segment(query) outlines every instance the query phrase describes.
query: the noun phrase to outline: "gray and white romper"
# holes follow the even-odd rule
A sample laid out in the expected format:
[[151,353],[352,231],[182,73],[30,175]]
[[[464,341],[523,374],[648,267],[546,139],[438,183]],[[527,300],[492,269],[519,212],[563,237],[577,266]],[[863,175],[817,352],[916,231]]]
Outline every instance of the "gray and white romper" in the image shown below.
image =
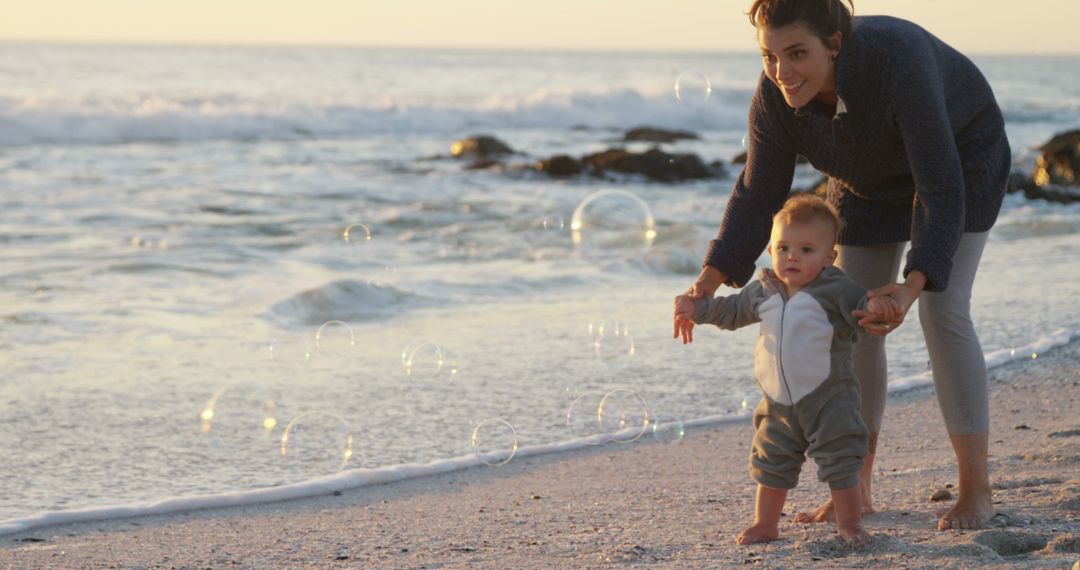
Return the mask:
[[812,457],[819,466],[818,478],[832,489],[845,489],[857,484],[868,444],[868,431],[860,416],[858,385],[851,366],[851,349],[859,334],[858,318],[851,316],[852,310],[866,308],[866,291],[836,267],[826,267],[816,279],[788,298],[783,285],[770,269],[763,270],[760,278],[731,296],[695,300],[693,321],[698,324],[712,324],[730,331],[757,322],[761,323],[755,351],[755,376],[765,396],[754,412],[755,435],[750,460],[750,473],[755,481],[768,487],[787,489],[795,488],[805,455]]

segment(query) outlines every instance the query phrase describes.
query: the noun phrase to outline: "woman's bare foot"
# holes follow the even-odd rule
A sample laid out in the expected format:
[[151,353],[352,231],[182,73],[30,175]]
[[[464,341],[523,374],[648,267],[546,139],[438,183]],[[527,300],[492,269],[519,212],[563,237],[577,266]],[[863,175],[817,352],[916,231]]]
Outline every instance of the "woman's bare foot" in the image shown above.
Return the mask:
[[841,540],[849,546],[856,549],[871,543],[872,539],[871,535],[864,530],[858,523],[851,525],[838,525],[837,529]]
[[[816,509],[797,513],[792,519],[797,523],[814,523],[831,522],[835,521],[835,516],[832,499],[830,498],[826,502]],[[870,514],[875,512],[870,502],[868,497],[864,496],[861,511],[863,515]]]
[[779,535],[778,529],[778,525],[774,523],[755,523],[755,524],[743,530],[736,538],[736,543],[740,545],[745,545],[764,542],[768,542],[777,539]]
[[949,530],[974,529],[983,528],[988,520],[995,515],[992,504],[990,492],[965,494],[962,491],[956,505],[940,518],[938,524],[938,530]]
[[938,530],[982,528],[994,514],[991,497],[992,493],[988,475],[988,432],[983,432],[978,434],[966,435],[948,434],[957,457],[959,498],[951,510],[939,519]]

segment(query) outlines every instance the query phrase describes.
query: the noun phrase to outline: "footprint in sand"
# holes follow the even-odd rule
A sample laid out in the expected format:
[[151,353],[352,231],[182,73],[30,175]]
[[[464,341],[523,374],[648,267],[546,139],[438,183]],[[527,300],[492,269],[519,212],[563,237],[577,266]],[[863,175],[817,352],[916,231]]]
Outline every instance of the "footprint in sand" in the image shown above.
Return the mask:
[[988,530],[975,537],[974,542],[990,548],[1003,557],[1009,557],[1020,556],[1046,548],[1049,542],[1049,535],[1000,530]]

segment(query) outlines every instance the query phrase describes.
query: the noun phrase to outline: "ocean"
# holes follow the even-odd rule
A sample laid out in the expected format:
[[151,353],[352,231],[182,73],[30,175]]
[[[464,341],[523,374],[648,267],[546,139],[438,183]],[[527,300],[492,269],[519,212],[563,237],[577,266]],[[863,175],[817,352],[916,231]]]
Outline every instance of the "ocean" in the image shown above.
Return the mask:
[[[492,468],[522,456],[588,445],[675,444],[711,421],[743,421],[759,396],[751,373],[755,327],[729,333],[701,328],[687,347],[671,339],[671,300],[691,284],[739,170],[730,160],[742,150],[747,108],[761,65],[753,53],[628,53],[406,50],[343,48],[5,44],[0,49],[0,422],[6,443],[0,488],[0,533],[56,522],[278,499],[471,465]],[[1080,336],[1080,205],[1051,204],[1010,194],[990,238],[974,291],[973,312],[990,366],[1030,357]],[[975,56],[1003,105],[1016,168],[1029,172],[1039,145],[1059,131],[1080,127],[1080,62],[1074,57]],[[701,137],[664,146],[725,164],[726,177],[667,185],[632,177],[553,179],[519,167],[556,154],[581,155],[617,146],[643,151],[647,143],[620,143],[624,130],[643,125],[693,131]],[[915,312],[889,339],[891,389],[927,385],[927,359]],[[517,151],[499,168],[472,170],[449,155],[452,142],[471,135],[494,135]],[[803,165],[795,185],[809,185],[818,175]]]

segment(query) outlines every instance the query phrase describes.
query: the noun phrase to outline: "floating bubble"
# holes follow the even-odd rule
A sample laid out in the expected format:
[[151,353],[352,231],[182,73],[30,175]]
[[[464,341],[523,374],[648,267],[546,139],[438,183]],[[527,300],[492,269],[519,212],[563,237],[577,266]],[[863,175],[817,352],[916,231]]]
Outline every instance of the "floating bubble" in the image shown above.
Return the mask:
[[402,351],[402,364],[405,375],[409,377],[422,378],[429,378],[437,376],[452,378],[459,373],[459,360],[456,354],[452,351],[435,342],[427,340],[413,340]]
[[356,340],[352,329],[347,323],[337,320],[330,320],[321,325],[315,335],[315,346],[320,355],[333,358],[347,358],[355,355],[356,349]]
[[362,245],[372,240],[372,234],[369,226],[362,224],[352,224],[345,229],[342,235],[344,242],[355,245]]
[[676,97],[681,103],[692,106],[699,106],[705,104],[711,95],[712,90],[711,83],[705,73],[695,70],[689,70],[680,73],[676,80],[674,88]]
[[301,335],[294,333],[284,333],[273,339],[268,348],[269,354],[272,361],[280,372],[289,375],[296,374],[303,370],[309,360],[311,355],[307,340]]
[[749,134],[747,133],[742,136],[741,143],[743,149],[746,150],[748,147],[748,138]]
[[587,326],[587,332],[594,342],[608,338],[622,336],[629,336],[629,328],[624,321],[615,317],[605,316],[595,318],[590,321]]
[[345,468],[353,457],[354,453],[352,429],[342,418],[332,413],[320,412],[307,412],[294,417],[286,426],[279,440],[280,457],[286,466],[292,473],[305,478],[335,473]]
[[637,352],[633,337],[626,333],[613,335],[593,341],[593,356],[602,366],[609,370],[620,370],[628,365]]
[[683,422],[680,417],[668,415],[659,415],[653,420],[651,431],[654,439],[660,442],[672,444],[677,444],[681,442],[685,435],[685,430]]
[[478,423],[472,433],[471,442],[474,453],[479,460],[486,465],[501,465],[510,461],[514,456],[518,448],[518,441],[516,432],[511,424],[500,418],[488,418]]
[[544,231],[551,232],[562,232],[565,228],[565,223],[562,217],[558,215],[553,215],[544,217],[541,222],[541,227]]
[[1033,359],[1037,359],[1038,358],[1038,354],[1035,352],[1034,351],[1031,355],[1032,360]]
[[596,255],[640,252],[651,246],[656,237],[655,222],[652,212],[646,203],[633,193],[623,190],[608,189],[595,192],[580,202],[573,213],[570,225],[573,243],[586,255]]
[[604,433],[598,412],[600,404],[603,399],[603,394],[590,392],[579,396],[571,402],[565,413],[565,423],[573,435],[577,437],[589,437]]
[[604,433],[608,435],[612,441],[620,443],[628,443],[639,440],[648,430],[651,420],[647,405],[639,395],[632,391],[620,388],[607,393],[601,400],[598,410],[598,420]]
[[251,441],[263,439],[278,426],[275,399],[269,389],[254,384],[243,384],[218,389],[201,408],[198,415],[200,431],[205,434],[211,434],[216,440],[229,440],[235,442]]

